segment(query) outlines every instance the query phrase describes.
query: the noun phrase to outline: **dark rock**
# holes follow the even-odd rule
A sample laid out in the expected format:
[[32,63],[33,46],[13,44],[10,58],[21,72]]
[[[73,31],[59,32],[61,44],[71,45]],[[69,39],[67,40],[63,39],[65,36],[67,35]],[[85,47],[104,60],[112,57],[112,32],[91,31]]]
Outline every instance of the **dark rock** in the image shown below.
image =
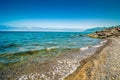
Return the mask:
[[79,34],[79,36],[84,36],[81,34]]
[[105,38],[112,37],[116,37],[120,36],[120,26],[118,26],[116,27],[108,28],[104,30],[100,31],[96,31],[96,32],[92,34],[88,34],[87,36],[95,38]]

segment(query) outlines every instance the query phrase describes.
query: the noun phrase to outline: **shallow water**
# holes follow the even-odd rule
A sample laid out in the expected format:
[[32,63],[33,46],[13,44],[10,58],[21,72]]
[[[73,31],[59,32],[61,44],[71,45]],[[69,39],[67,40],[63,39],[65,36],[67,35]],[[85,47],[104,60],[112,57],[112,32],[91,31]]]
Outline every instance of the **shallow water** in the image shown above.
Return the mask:
[[[87,34],[84,32],[0,32],[0,62],[7,62],[7,63],[12,61],[13,62],[18,61],[22,58],[26,58],[28,57],[21,56],[19,55],[25,55],[35,53],[40,53],[38,54],[42,56],[41,57],[49,55],[47,56],[51,55],[49,54],[54,55],[61,53],[59,52],[65,49],[75,49],[88,46],[95,45],[99,43],[100,41],[99,39],[95,39],[84,36],[77,36],[80,34]],[[53,51],[53,49],[57,51],[55,52],[51,52],[52,49]],[[15,58],[12,58],[12,57],[13,56]],[[16,56],[17,59],[15,59]],[[17,56],[18,54],[19,56]],[[8,56],[10,57],[8,58]],[[10,58],[12,59],[8,59]]]
[[47,80],[61,80],[68,75],[74,71],[75,71],[78,66],[80,66],[80,65],[79,61],[90,56],[91,55],[96,51],[96,48],[88,48],[90,49],[82,50],[82,51],[79,49],[74,49],[62,51],[62,54],[59,55],[55,57],[56,56],[52,57],[49,57],[52,59],[48,60],[47,60],[43,62],[42,63],[37,60],[38,59],[40,58],[31,55],[28,60],[22,61],[19,62],[14,64],[10,64],[6,67],[4,67],[4,68],[0,70],[0,78],[4,80],[4,79],[8,79],[13,80],[13,79],[20,80],[27,80],[31,79],[40,80],[38,79]]
[[92,50],[90,52],[82,53],[79,48],[92,46],[94,45],[98,45],[101,41],[102,40],[90,38],[86,36],[77,36],[80,34],[86,35],[86,32],[0,32],[0,73],[1,77],[0,75],[1,80],[6,78],[11,80],[16,78],[18,79],[23,77],[24,79],[26,74],[28,76],[35,74],[37,74],[33,77],[38,76],[41,78],[45,78],[42,80],[55,80],[62,79],[60,78],[64,76],[62,75],[66,75],[75,69],[79,64],[78,60],[83,58],[87,56],[85,55],[90,55]]

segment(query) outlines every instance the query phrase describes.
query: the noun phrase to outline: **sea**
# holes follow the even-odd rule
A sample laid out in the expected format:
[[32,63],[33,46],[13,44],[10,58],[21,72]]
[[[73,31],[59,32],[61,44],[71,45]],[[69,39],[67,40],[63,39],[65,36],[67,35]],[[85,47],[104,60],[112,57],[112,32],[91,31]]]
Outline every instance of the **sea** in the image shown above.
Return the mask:
[[36,79],[47,80],[62,80],[65,75],[67,75],[77,68],[78,65],[80,65],[78,61],[79,60],[80,60],[87,56],[85,55],[90,55],[93,50],[94,52],[94,49],[92,49],[87,53],[82,53],[82,51],[81,50],[92,46],[99,45],[102,40],[101,39],[91,38],[85,35],[89,33],[87,32],[43,32],[32,32],[23,31],[25,32],[17,31],[1,31],[0,34],[0,79],[17,80],[22,80],[33,79],[38,80]]

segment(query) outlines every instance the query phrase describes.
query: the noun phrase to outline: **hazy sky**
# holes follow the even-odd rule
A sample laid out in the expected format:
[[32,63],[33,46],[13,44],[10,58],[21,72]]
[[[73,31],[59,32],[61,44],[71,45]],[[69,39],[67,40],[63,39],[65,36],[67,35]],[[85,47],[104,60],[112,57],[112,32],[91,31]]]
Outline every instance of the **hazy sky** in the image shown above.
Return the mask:
[[25,27],[29,28],[33,27],[46,28],[79,28],[79,29],[83,28],[100,27],[116,25],[120,24],[120,0],[0,0],[0,25],[4,25],[16,27]]

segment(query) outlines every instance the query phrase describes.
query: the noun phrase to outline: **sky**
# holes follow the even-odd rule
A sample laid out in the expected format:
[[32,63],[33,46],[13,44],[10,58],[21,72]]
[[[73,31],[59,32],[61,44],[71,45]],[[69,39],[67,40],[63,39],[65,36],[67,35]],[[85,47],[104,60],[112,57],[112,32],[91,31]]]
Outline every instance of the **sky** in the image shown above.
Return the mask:
[[[118,25],[120,24],[120,4],[119,6],[120,0],[0,0],[0,30],[6,30],[6,26],[9,27],[16,27],[16,29],[21,29],[17,27],[19,27],[27,29],[39,28],[49,28],[54,29],[52,28],[63,29],[69,28],[72,29],[84,29],[96,27],[102,27]],[[2,28],[1,26],[2,24]],[[14,29],[15,31],[15,28]]]

